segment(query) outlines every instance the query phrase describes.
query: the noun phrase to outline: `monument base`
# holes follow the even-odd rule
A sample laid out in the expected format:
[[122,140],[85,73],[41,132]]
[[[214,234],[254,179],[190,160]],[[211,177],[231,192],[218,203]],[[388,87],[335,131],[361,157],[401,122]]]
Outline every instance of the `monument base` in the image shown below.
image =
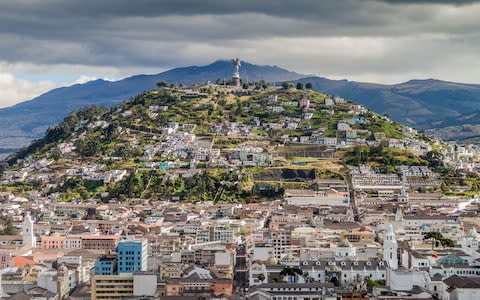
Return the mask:
[[240,86],[241,84],[240,78],[232,78],[232,85],[235,86]]

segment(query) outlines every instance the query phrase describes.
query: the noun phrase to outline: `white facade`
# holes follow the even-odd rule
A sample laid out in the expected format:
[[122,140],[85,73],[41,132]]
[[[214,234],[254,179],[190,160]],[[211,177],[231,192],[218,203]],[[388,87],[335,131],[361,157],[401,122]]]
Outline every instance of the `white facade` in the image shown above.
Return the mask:
[[22,235],[23,245],[31,248],[35,248],[36,246],[36,239],[34,235],[33,228],[33,222],[32,220],[29,212],[28,211],[24,217],[24,218],[22,226]]
[[347,241],[349,240],[346,240],[340,243],[342,244],[340,246],[339,244],[335,250],[335,254],[336,258],[348,258],[352,259],[356,257],[356,247],[354,247]]
[[68,235],[64,241],[65,249],[81,249],[82,247],[82,241],[81,236],[69,235]]
[[138,274],[134,274],[133,277],[133,295],[139,297],[150,296],[150,297],[154,296],[157,288],[157,278],[155,274],[145,273],[144,274],[140,273]]
[[387,278],[386,285],[390,286],[391,290],[400,291],[407,291],[412,289],[414,285],[421,287],[427,287],[427,282],[430,281],[428,273],[423,271],[403,270],[397,270],[389,269],[387,272]]
[[450,292],[449,299],[452,300],[465,300],[480,299],[480,289],[468,288],[455,288],[454,290]]
[[384,238],[383,248],[384,260],[387,261],[389,267],[394,270],[398,268],[398,264],[397,251],[398,247],[394,231],[392,224],[389,224],[388,230]]
[[274,251],[273,247],[269,246],[263,246],[261,247],[255,246],[253,250],[253,254],[252,261],[258,260],[263,261],[265,261],[270,258],[273,257],[274,253]]
[[215,252],[215,265],[218,266],[222,266],[231,265],[233,264],[233,260],[232,253],[230,252]]

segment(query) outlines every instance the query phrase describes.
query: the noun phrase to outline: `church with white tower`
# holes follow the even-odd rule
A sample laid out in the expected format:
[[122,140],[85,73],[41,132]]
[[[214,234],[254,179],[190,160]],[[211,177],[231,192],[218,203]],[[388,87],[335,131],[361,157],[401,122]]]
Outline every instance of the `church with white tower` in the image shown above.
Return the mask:
[[383,251],[384,259],[387,263],[390,268],[394,270],[399,268],[398,267],[398,259],[397,255],[398,247],[396,238],[394,230],[392,224],[389,224],[387,232],[385,235],[383,243]]
[[33,227],[33,222],[29,212],[26,212],[23,222],[22,227],[22,236],[23,244],[24,248],[26,246],[30,248],[35,248],[36,246],[36,238],[34,234]]

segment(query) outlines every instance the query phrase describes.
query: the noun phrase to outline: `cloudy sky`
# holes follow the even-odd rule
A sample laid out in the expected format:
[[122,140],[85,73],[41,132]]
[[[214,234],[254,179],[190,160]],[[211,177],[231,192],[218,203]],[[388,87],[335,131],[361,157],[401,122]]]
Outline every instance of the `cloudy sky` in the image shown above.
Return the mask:
[[415,78],[435,78],[459,82],[480,83],[480,1],[425,0],[176,0],[17,0],[0,2],[0,108],[34,97],[54,87],[98,78],[115,79],[138,73],[158,73],[172,67],[207,64],[215,60],[236,57],[256,64],[274,64],[302,73],[369,82],[396,83]]

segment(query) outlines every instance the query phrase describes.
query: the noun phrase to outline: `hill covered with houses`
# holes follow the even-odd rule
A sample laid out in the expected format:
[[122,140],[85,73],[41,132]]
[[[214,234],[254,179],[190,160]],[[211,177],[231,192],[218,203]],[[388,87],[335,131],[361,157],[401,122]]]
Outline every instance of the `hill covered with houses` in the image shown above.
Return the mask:
[[348,173],[348,166],[369,165],[376,173],[396,173],[398,165],[428,166],[431,162],[432,153],[440,151],[445,145],[431,140],[413,130],[341,97],[319,93],[302,85],[285,84],[280,87],[261,82],[241,88],[215,84],[180,88],[163,83],[161,88],[148,91],[110,109],[93,107],[72,113],[59,125],[48,130],[45,137],[7,159],[3,167],[2,189],[14,192],[36,190],[47,196],[66,201],[77,199],[98,199],[102,201],[135,197],[189,201],[203,200],[248,202],[269,198],[283,198],[285,191],[306,188],[315,190],[320,179],[344,179]]

